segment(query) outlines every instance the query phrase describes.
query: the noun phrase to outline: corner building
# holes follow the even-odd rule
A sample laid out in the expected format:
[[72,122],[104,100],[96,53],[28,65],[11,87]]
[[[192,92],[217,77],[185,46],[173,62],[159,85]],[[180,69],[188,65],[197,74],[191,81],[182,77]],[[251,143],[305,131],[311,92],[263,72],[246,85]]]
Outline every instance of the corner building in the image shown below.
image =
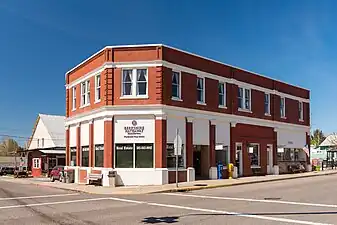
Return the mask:
[[285,150],[297,153],[297,158],[301,158],[305,165],[309,164],[308,155],[302,150],[306,146],[310,148],[309,90],[298,87],[216,61],[161,44],[148,45],[107,46],[66,73],[66,163],[68,167],[75,168],[75,183],[88,183],[87,176],[91,173],[100,173],[104,174],[103,185],[107,185],[107,172],[113,170],[117,171],[119,185],[142,185],[163,184],[175,182],[175,169],[174,140],[178,132],[182,145],[182,153],[179,157],[179,182],[199,179],[217,179],[216,164],[221,161],[224,165],[232,162],[235,166],[235,175],[240,176],[278,174],[280,169],[280,155],[285,154]]

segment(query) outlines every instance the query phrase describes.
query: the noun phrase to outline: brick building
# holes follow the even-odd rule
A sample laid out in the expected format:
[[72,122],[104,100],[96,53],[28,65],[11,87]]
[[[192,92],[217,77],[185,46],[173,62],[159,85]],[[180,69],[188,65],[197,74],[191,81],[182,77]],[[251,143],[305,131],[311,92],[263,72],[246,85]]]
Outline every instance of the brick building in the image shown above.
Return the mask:
[[107,46],[66,73],[66,162],[68,166],[76,168],[76,183],[87,183],[86,177],[90,173],[106,173],[110,170],[117,171],[119,183],[126,185],[164,184],[175,180],[173,149],[173,145],[177,130],[182,143],[182,154],[179,158],[179,181],[188,181],[199,179],[216,179],[216,162],[235,163],[237,176],[249,176],[255,174],[278,174],[278,155],[286,150],[299,152],[307,161],[308,157],[302,149],[310,143],[309,90],[298,87],[216,61],[164,45],[155,44],[151,45]]

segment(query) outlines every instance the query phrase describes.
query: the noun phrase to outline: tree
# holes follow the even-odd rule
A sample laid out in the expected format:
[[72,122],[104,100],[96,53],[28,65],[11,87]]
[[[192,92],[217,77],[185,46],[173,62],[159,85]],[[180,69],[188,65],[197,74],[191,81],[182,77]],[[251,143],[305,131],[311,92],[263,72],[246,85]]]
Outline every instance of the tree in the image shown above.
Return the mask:
[[325,139],[325,137],[322,131],[323,130],[317,129],[316,128],[313,132],[313,134],[311,136],[311,145],[314,145],[316,149]]
[[7,156],[12,155],[20,148],[18,144],[15,140],[8,138],[6,139],[4,139],[0,144],[0,155],[3,156]]

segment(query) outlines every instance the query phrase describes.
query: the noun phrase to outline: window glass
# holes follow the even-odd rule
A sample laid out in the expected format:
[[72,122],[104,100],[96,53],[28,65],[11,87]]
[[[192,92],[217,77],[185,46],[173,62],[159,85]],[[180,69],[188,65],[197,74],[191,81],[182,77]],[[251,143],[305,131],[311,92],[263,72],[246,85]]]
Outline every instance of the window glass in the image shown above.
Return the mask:
[[257,144],[250,144],[248,147],[249,155],[251,163],[251,166],[260,166],[260,156],[259,145]]
[[218,86],[218,90],[219,104],[220,106],[224,106],[225,104],[225,96],[224,83],[219,83]]
[[146,95],[147,93],[147,70],[145,69],[137,69],[137,95]]
[[199,78],[198,76],[197,81],[197,101],[200,102],[204,102],[204,82],[203,78]]
[[238,107],[241,109],[243,109],[243,88],[238,88]]
[[153,144],[135,144],[135,162],[136,168],[153,168]]
[[[167,146],[167,168],[175,168],[176,166],[176,156],[174,154],[174,144],[172,143],[168,143]],[[178,167],[180,168],[184,168],[184,145],[182,145],[182,154],[178,156]]]
[[134,148],[133,144],[116,144],[115,147],[115,151],[116,157],[115,155],[116,163],[116,168],[133,168],[133,162]]
[[82,158],[82,162],[81,166],[86,167],[90,166],[89,165],[89,147],[87,146],[83,146],[82,149],[82,154],[81,152]]
[[71,166],[76,166],[76,147],[71,147],[70,150],[71,164]]
[[125,96],[132,95],[132,70],[123,70],[123,95]]
[[172,75],[172,97],[179,98],[180,98],[180,92],[179,88],[180,74],[177,72],[173,72]]
[[95,167],[103,167],[104,153],[104,145],[95,145]]
[[265,94],[265,102],[264,107],[265,105],[265,111],[264,109],[265,113],[266,114],[270,114],[270,95],[266,93]]

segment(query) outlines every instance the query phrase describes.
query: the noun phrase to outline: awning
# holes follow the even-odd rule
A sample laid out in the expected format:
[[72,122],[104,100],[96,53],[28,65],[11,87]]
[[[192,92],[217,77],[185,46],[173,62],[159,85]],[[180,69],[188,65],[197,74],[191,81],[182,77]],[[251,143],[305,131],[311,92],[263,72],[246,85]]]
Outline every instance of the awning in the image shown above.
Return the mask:
[[39,151],[45,154],[66,154],[66,151],[64,150],[41,150]]

